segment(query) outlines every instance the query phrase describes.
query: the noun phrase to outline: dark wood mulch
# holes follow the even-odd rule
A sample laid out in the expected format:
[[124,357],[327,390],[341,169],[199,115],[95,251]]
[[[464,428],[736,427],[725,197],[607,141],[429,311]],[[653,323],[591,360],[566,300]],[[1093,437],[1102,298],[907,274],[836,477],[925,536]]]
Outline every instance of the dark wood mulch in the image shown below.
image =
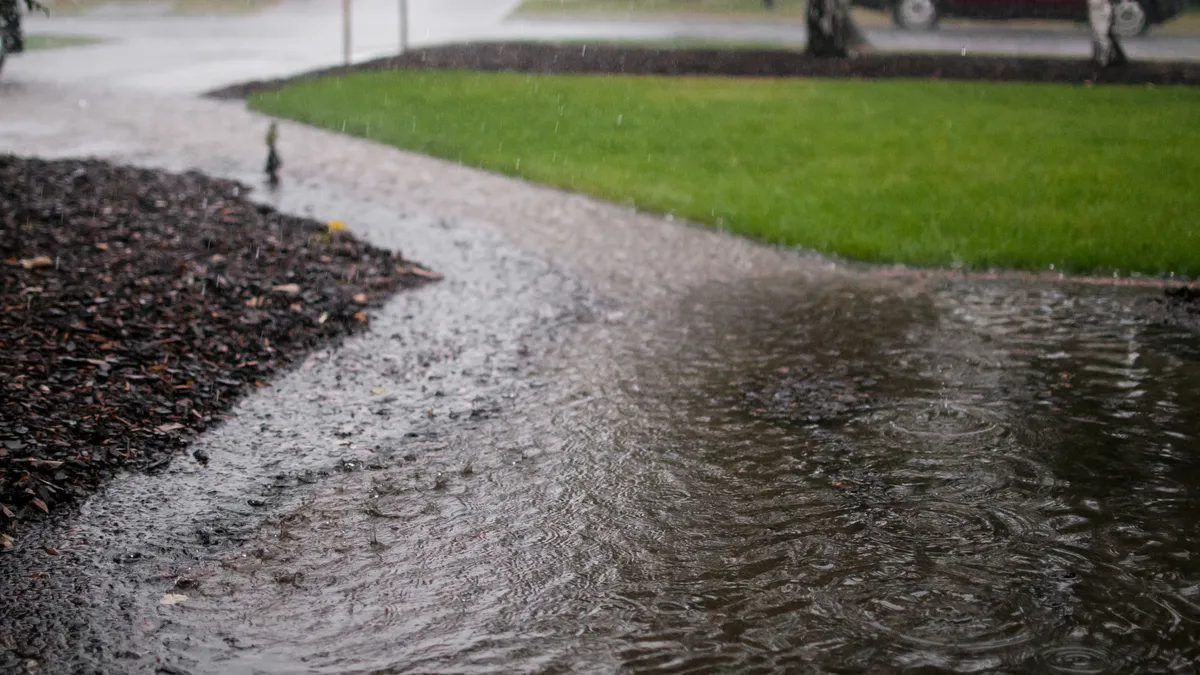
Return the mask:
[[1100,70],[1084,59],[885,53],[873,53],[845,59],[816,59],[797,51],[775,50],[658,49],[630,46],[533,43],[482,43],[441,46],[415,50],[400,56],[377,59],[347,67],[330,68],[290,78],[243,83],[209,93],[216,98],[244,98],[255,93],[274,91],[295,81],[354,72],[405,69],[447,69],[544,73],[595,73],[761,77],[882,78],[908,78],[1068,83],[1073,84],[1200,85],[1200,62],[1136,62],[1123,67]]
[[245,186],[192,173],[180,175],[116,166],[97,161],[45,161],[0,155],[0,545],[9,546],[19,521],[50,513],[90,491],[119,469],[153,469],[166,463],[196,433],[218,422],[234,401],[313,348],[363,329],[369,320],[364,310],[381,305],[395,290],[414,286],[436,276],[390,252],[367,245],[342,232],[331,235],[327,224],[282,215],[247,201]]

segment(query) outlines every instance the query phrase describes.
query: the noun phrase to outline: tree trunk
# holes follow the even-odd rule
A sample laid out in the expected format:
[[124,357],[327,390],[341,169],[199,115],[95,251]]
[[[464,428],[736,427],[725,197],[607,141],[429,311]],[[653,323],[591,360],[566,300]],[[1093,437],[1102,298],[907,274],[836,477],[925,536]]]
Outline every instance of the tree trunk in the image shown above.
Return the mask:
[[1092,36],[1093,56],[1093,63],[1097,66],[1103,68],[1122,65],[1129,61],[1114,31],[1114,12],[1111,0],[1088,0],[1089,19]]
[[17,0],[0,0],[0,29],[5,35],[0,35],[0,39],[6,39],[6,52],[15,53],[23,52],[23,34],[21,30],[21,18]]
[[850,12],[849,0],[809,0],[807,8],[808,54],[817,57],[847,57],[851,51],[867,44],[865,37],[853,21]]

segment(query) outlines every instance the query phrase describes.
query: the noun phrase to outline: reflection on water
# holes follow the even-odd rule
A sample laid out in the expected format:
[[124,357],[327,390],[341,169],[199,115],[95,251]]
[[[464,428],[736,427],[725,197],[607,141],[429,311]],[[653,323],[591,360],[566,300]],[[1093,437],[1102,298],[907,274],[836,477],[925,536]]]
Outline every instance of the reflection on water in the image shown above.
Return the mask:
[[1200,460],[1195,455],[1200,406],[1200,351],[1194,337],[1147,325],[1134,314],[1135,291],[955,282],[932,290],[841,282],[812,286],[776,279],[737,287],[707,286],[670,309],[626,318],[620,327],[589,323],[565,353],[548,401],[426,452],[425,459],[322,483],[307,505],[269,528],[246,554],[199,572],[198,598],[172,611],[167,650],[198,670],[362,672],[660,672],[818,670],[848,672],[1032,670],[1069,674],[1193,668],[1200,651],[1194,639],[1200,615]]

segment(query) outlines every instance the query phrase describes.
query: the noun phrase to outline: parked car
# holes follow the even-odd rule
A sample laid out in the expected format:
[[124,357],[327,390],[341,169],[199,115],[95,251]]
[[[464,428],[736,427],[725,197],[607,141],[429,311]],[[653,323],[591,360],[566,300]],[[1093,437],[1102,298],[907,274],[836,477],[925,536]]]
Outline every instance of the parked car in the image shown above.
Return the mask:
[[[1067,19],[1086,22],[1088,18],[1087,0],[855,0],[857,5],[891,12],[896,25],[910,30],[930,30],[935,28],[941,18],[951,17],[986,19]],[[1117,34],[1123,38],[1144,34],[1150,26],[1170,20],[1184,11],[1186,0],[1116,0],[1114,21]]]

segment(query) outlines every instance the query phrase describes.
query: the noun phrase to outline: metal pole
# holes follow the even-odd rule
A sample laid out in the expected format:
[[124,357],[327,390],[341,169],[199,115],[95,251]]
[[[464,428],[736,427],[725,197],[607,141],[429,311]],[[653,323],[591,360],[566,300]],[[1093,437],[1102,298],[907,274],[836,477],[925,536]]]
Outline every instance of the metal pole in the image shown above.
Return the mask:
[[344,65],[350,65],[352,52],[351,41],[351,19],[352,13],[351,8],[352,0],[343,0],[343,39]]
[[399,0],[399,52],[402,54],[406,52],[408,48],[408,4],[407,0]]

